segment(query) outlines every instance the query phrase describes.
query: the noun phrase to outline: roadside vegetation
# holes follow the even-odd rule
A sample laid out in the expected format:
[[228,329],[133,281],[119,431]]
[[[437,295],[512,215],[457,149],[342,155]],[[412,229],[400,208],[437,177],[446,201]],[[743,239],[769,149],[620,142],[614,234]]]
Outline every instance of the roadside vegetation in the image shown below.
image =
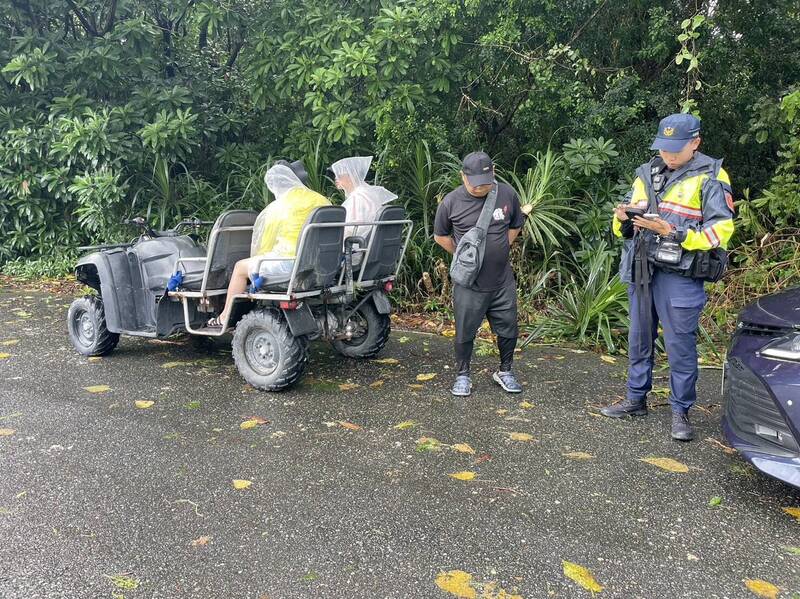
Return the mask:
[[120,224],[123,218],[141,214],[160,229],[191,215],[210,220],[229,207],[260,209],[270,199],[261,179],[274,158],[304,159],[315,188],[340,201],[324,170],[334,160],[351,154],[375,154],[374,177],[398,193],[415,225],[397,295],[402,307],[446,318],[450,311],[446,258],[432,240],[433,220],[439,198],[458,182],[459,155],[482,147],[496,158],[500,176],[516,189],[531,215],[513,255],[526,331],[536,341],[565,339],[609,352],[624,351],[627,316],[627,292],[616,275],[620,247],[608,230],[612,206],[625,197],[635,165],[645,160],[658,117],[683,109],[703,117],[706,153],[724,157],[736,187],[737,227],[729,276],[709,289],[711,303],[704,316],[704,339],[720,338],[730,330],[738,308],[758,295],[800,282],[800,14],[791,1],[674,2],[502,0],[454,3],[446,0],[325,2],[197,1],[0,0],[0,272],[14,277],[41,278],[68,275],[81,244],[124,240],[135,233]]

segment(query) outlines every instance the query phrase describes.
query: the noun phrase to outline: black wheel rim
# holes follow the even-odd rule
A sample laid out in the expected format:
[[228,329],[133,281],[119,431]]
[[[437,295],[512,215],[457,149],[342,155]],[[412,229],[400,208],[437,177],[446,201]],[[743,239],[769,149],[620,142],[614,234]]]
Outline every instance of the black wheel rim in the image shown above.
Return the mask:
[[91,347],[95,341],[96,337],[96,328],[92,319],[87,310],[79,310],[74,313],[72,320],[72,326],[75,337],[82,346],[87,347]]
[[262,328],[257,328],[248,334],[245,343],[244,351],[247,361],[251,368],[261,376],[268,376],[274,373],[279,367],[281,355],[281,351],[280,346],[276,338],[269,330]]

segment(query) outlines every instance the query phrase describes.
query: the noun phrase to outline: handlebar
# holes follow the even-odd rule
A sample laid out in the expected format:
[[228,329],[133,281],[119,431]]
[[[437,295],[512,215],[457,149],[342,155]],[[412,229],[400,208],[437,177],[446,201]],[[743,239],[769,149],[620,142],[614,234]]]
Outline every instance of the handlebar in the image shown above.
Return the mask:
[[204,221],[197,218],[190,219],[186,219],[181,221],[175,226],[173,230],[176,231],[185,226],[191,227],[197,229],[203,226],[213,225],[215,221]]
[[194,228],[196,232],[200,227],[204,226],[213,225],[215,221],[205,221],[195,218],[185,219],[176,224],[174,228],[170,230],[161,231],[157,231],[151,228],[144,217],[139,216],[129,219],[124,219],[121,224],[137,226],[142,229],[147,236],[152,237],[167,237],[176,235],[179,230],[184,227],[189,227]]

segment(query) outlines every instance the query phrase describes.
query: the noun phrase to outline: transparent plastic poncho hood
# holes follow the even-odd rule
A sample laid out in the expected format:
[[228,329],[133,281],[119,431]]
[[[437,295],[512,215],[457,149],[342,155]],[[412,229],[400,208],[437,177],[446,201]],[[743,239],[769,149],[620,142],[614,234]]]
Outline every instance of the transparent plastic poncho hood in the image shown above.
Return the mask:
[[251,245],[251,256],[256,255],[262,242],[268,222],[271,228],[280,228],[280,224],[292,218],[292,210],[291,201],[286,199],[290,192],[296,189],[309,190],[288,166],[280,165],[274,165],[266,172],[264,180],[271,193],[275,196],[275,200],[262,210],[255,222]]
[[[374,221],[381,206],[396,199],[397,195],[383,187],[367,184],[366,179],[373,156],[357,156],[343,159],[334,163],[331,167],[337,180],[349,180],[349,185],[345,185],[345,200],[342,205],[347,210],[347,221]],[[367,236],[373,227],[365,226],[359,227],[345,227],[345,237],[354,235]]]

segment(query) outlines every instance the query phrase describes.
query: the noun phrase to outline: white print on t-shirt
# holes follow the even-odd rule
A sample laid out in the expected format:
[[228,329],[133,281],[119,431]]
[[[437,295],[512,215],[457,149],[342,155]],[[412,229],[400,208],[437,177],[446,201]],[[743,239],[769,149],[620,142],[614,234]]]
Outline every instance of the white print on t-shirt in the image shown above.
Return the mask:
[[502,208],[496,208],[493,213],[493,218],[495,221],[499,221],[504,219],[504,212]]

